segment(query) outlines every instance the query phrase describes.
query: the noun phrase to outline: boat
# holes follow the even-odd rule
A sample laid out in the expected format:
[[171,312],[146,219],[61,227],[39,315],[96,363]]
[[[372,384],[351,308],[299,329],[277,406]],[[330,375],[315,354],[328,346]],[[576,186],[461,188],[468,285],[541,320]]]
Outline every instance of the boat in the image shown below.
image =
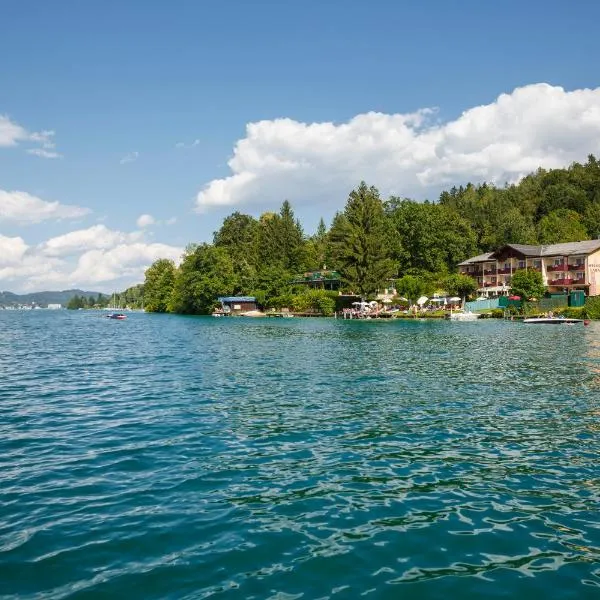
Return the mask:
[[104,316],[106,317],[106,318],[118,320],[123,320],[127,318],[127,316],[125,314],[121,313],[110,313]]
[[572,324],[583,323],[584,325],[588,325],[589,321],[582,319],[563,317],[553,317],[532,317],[523,319],[523,323],[530,324],[548,324],[555,325]]
[[480,317],[480,313],[473,313],[468,311],[466,312],[452,312],[446,317],[450,320],[455,321],[475,321]]

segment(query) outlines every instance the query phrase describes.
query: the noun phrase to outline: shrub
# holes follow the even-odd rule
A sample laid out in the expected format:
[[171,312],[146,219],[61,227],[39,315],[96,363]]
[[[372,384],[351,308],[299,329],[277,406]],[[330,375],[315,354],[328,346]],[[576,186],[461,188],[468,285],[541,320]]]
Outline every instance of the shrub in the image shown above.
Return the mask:
[[585,307],[584,305],[586,318],[595,319],[600,319],[600,296],[595,296],[586,298]]
[[504,310],[499,308],[495,308],[490,311],[490,317],[493,318],[503,318],[504,316]]

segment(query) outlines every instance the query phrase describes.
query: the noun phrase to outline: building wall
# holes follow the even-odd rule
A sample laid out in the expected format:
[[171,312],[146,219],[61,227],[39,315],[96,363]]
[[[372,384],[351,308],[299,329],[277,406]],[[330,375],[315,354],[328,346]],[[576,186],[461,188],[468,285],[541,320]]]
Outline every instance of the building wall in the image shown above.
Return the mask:
[[600,295],[600,250],[589,255],[587,259],[587,275],[589,283],[589,295],[592,296]]

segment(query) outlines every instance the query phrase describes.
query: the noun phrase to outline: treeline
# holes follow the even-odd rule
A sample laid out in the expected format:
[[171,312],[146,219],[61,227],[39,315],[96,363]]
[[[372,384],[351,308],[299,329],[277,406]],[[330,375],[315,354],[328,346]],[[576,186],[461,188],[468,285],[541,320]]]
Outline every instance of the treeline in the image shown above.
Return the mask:
[[66,309],[76,310],[82,308],[103,308],[109,305],[110,297],[99,293],[98,297],[94,296],[75,295],[67,302]]
[[327,294],[312,293],[311,300],[304,289],[293,285],[294,276],[303,272],[330,268],[341,273],[343,291],[368,298],[395,279],[398,292],[410,300],[440,288],[451,294],[467,295],[476,289],[474,280],[453,274],[458,263],[471,256],[493,250],[507,243],[546,244],[600,238],[600,162],[590,155],[586,164],[575,163],[566,169],[539,170],[523,179],[519,184],[496,187],[489,184],[463,186],[442,192],[438,202],[420,202],[398,197],[382,199],[377,188],[362,183],[349,195],[344,210],[336,214],[329,228],[321,221],[314,235],[306,235],[289,202],[285,200],[279,212],[265,212],[258,218],[236,212],[226,218],[210,244],[193,244],[187,247],[178,268],[167,259],[157,260],[146,272],[143,293],[144,306],[148,311],[204,314],[211,311],[218,295],[255,295],[260,305],[277,307],[301,304],[317,305]]

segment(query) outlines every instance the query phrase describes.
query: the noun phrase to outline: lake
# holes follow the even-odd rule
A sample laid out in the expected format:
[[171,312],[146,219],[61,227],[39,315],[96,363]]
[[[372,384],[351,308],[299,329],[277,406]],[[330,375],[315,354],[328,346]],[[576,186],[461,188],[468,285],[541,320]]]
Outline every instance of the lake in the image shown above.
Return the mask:
[[66,598],[191,599],[494,598],[596,598],[600,596],[600,325],[547,327],[492,320],[469,323],[426,321],[348,321],[328,319],[218,319],[132,313],[122,322],[102,318],[98,311],[0,311],[0,599],[53,599]]

